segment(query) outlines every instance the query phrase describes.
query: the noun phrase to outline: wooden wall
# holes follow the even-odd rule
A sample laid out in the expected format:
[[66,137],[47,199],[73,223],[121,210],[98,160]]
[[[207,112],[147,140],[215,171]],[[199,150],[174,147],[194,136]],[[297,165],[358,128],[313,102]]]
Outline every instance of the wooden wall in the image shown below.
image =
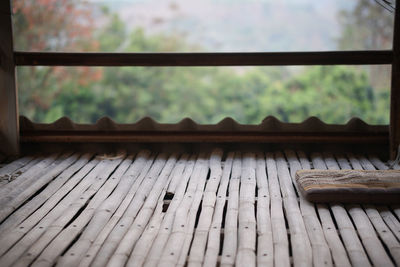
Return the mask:
[[0,1],[0,80],[0,152],[6,155],[15,155],[19,153],[19,135],[18,112],[17,92],[15,74],[15,66],[13,54],[12,24],[11,17],[11,7],[10,0]]

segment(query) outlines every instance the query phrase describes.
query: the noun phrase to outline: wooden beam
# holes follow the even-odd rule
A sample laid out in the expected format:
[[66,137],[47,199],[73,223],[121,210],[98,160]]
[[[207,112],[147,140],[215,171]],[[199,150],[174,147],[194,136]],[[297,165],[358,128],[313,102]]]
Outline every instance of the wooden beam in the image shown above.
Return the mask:
[[382,50],[380,51],[337,51],[315,52],[300,52],[248,53],[69,53],[47,52],[14,52],[15,64],[19,66],[35,66],[39,65],[46,66],[257,66],[296,65],[360,65],[391,64],[393,59],[392,50]]
[[391,87],[390,122],[390,156],[393,160],[396,156],[397,150],[400,144],[400,0],[396,0],[396,4],[394,24],[393,49],[393,59],[392,68]]
[[15,76],[15,67],[13,53],[12,21],[10,0],[0,1],[0,80],[0,151],[7,155],[17,155],[19,152],[19,134],[18,111],[17,90]]
[[299,132],[287,133],[273,133],[251,132],[164,132],[160,131],[148,132],[98,132],[94,131],[90,132],[68,131],[29,131],[25,132],[21,132],[21,143],[158,143],[162,142],[179,143],[198,143],[202,142],[213,143],[231,143],[235,142],[244,143],[329,143],[356,144],[380,144],[384,145],[388,143],[388,133],[306,133]]

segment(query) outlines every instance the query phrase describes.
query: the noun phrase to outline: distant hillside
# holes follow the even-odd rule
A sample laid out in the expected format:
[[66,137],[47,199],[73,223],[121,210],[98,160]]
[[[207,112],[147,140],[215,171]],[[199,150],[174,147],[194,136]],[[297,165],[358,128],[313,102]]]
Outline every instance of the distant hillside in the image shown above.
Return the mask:
[[192,43],[198,44],[206,50],[221,51],[260,51],[333,50],[338,45],[336,41],[340,33],[340,29],[337,18],[339,10],[352,8],[357,1],[337,0],[326,0],[322,1],[308,0],[250,0],[246,1],[232,0],[177,0],[173,1],[139,0],[119,0],[115,1],[93,0],[94,2],[107,5],[119,14],[129,28],[143,27],[148,34],[157,33],[174,34],[183,36]]

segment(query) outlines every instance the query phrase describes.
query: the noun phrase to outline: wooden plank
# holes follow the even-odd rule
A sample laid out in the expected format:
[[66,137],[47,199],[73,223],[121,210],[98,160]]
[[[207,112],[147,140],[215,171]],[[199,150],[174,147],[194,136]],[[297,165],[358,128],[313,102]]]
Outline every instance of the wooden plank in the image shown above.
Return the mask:
[[278,177],[278,173],[276,165],[276,162],[272,153],[266,153],[266,160],[268,179],[270,193],[271,199],[271,223],[273,235],[274,253],[274,266],[290,266],[289,249],[289,243],[287,234],[283,209],[281,192]]
[[16,179],[7,184],[0,188],[0,203],[9,202],[7,201],[11,200],[14,196],[19,194],[28,188],[41,177],[47,173],[60,163],[64,159],[71,155],[71,152],[67,152],[63,154],[56,153],[40,158],[39,162],[29,168],[27,172],[23,175],[21,175],[20,179]]
[[[359,161],[356,158],[353,153],[347,153],[347,157],[349,162],[351,163],[352,169],[357,170],[363,170],[363,168]],[[346,163],[347,165],[348,166],[349,166],[348,163]],[[345,162],[344,160],[343,164]],[[347,167],[345,167],[347,168],[349,167]]]
[[385,222],[386,224],[391,230],[398,240],[400,240],[400,223],[398,219],[386,206],[378,206],[377,208],[382,218]]
[[302,194],[308,200],[315,202],[335,202],[338,198],[343,203],[353,203],[358,204],[362,203],[377,204],[400,203],[400,171],[394,170],[347,170],[303,170],[296,173],[296,179]]
[[[177,207],[182,199],[186,186],[194,165],[195,157],[193,156],[189,159],[187,154],[183,154],[176,164],[171,174],[170,181],[167,192],[170,190],[172,181],[176,182],[173,190],[175,194],[169,205],[166,213],[159,212],[155,211],[156,216],[153,216],[149,224],[135,246],[127,263],[127,266],[143,266],[146,262],[146,266],[155,266],[158,262],[159,258],[164,246],[167,241],[173,221],[173,216]],[[160,233],[159,231],[164,228],[164,230]],[[158,256],[154,254],[158,252]]]
[[199,206],[206,181],[206,179],[208,172],[208,158],[207,154],[201,153],[197,161],[190,179],[189,184],[183,199],[180,205],[176,211],[176,213],[172,228],[172,231],[162,253],[158,266],[163,266],[180,265],[180,257],[182,254],[183,262],[185,262],[190,243],[192,236],[197,210]]
[[171,233],[175,216],[178,208],[181,204],[183,200],[185,193],[186,187],[188,187],[188,190],[198,183],[193,179],[188,180],[191,176],[196,162],[196,155],[192,155],[185,163],[185,168],[182,173],[178,172],[174,172],[174,176],[171,182],[177,179],[176,177],[180,177],[179,183],[176,188],[174,196],[170,204],[162,222],[157,236],[153,243],[144,263],[144,267],[149,267],[157,265],[161,257],[166,244]]
[[238,223],[239,195],[240,177],[241,173],[242,163],[241,159],[242,157],[240,152],[235,152],[234,160],[233,161],[231,178],[229,184],[227,209],[225,219],[224,232],[224,236],[220,266],[222,267],[233,266],[235,263],[236,254],[238,239],[237,241]]
[[[6,251],[27,233],[44,217],[51,218],[55,218],[62,214],[63,208],[66,208],[75,197],[80,194],[80,189],[84,183],[81,183],[76,186],[82,179],[88,180],[92,176],[94,172],[90,173],[87,177],[86,174],[89,172],[98,164],[98,160],[94,159],[87,164],[76,174],[54,195],[39,209],[35,211],[32,215],[25,219],[21,224],[14,226],[14,221],[19,220],[20,217],[24,217],[24,213],[20,212],[19,210],[15,213],[1,225],[2,233],[0,241],[2,245],[0,248],[0,256]],[[45,229],[45,223],[46,219],[44,219],[37,228],[40,230]],[[33,241],[38,237],[27,236]]]
[[223,151],[220,149],[215,149],[211,154],[209,162],[210,170],[210,177],[207,182],[204,192],[203,197],[201,208],[201,211],[196,230],[194,234],[192,243],[188,259],[188,267],[202,266],[203,262],[208,238],[216,203],[217,196],[217,192],[218,188],[222,175],[221,159],[223,155]]
[[[400,170],[400,165],[398,162],[397,164],[395,163],[392,168],[396,170]],[[393,161],[389,161],[388,164],[391,164],[389,165],[393,164]]]
[[[58,218],[62,213],[71,203],[76,198],[88,187],[90,186],[90,180],[94,180],[96,174],[100,169],[97,167],[85,177],[86,174],[93,169],[93,167],[97,165],[99,161],[95,158],[84,167],[84,168],[71,178],[65,186],[61,188],[59,192],[49,200],[45,204],[41,209],[37,210],[20,224],[12,229],[8,229],[8,218],[2,226],[1,224],[2,233],[0,252],[1,255],[26,234],[41,220],[40,226],[38,226],[38,230],[43,230],[52,222],[52,218]],[[34,242],[39,235],[35,236],[30,233],[27,236],[29,242],[33,241]],[[20,213],[18,210],[16,214]],[[83,178],[83,182],[79,183],[82,180]],[[73,188],[73,191],[69,191]],[[78,182],[79,184],[75,187]],[[66,194],[67,196],[63,198]],[[5,231],[9,230],[9,232]]]
[[146,256],[151,248],[154,241],[160,228],[162,220],[163,220],[165,213],[162,212],[163,200],[161,196],[156,207],[154,213],[151,218],[149,223],[132,251],[126,264],[126,266],[143,266]]
[[[367,256],[358,237],[350,218],[347,213],[342,204],[331,204],[330,208],[333,214],[343,241],[343,242],[352,265],[357,266],[370,266],[370,264]],[[312,158],[314,168],[319,169],[326,169],[326,161],[324,161],[323,156],[319,153],[313,153]],[[324,214],[325,218],[330,217],[329,211],[322,209],[323,213],[319,214]],[[335,168],[330,162],[330,168]],[[330,228],[335,225],[333,225],[327,227]],[[336,260],[336,258],[333,259]]]
[[[109,263],[112,266],[125,266],[126,259],[128,259],[126,266],[142,266],[145,259],[150,249],[158,231],[153,230],[152,227],[159,229],[164,214],[162,210],[164,204],[163,199],[167,191],[167,189],[171,180],[174,175],[171,175],[171,168],[169,168],[169,162],[167,162],[166,166],[163,170],[163,173],[157,182],[162,188],[161,193],[158,193],[157,186],[154,186],[155,190],[153,189],[134,223],[136,227],[131,226],[131,231],[127,233],[123,241],[111,259]],[[145,224],[149,221],[148,225],[139,240],[139,236],[142,230],[140,226]],[[175,162],[171,161],[174,165],[177,160],[173,159]],[[158,201],[154,198],[158,195]],[[136,245],[134,240],[138,240]],[[176,155],[171,157],[177,157]]]
[[[266,159],[262,153],[230,154],[222,165],[222,150],[217,150],[210,156],[200,155],[195,164],[195,156],[184,155],[179,161],[176,157],[169,163],[163,158],[164,163],[156,162],[153,166],[153,158],[148,154],[140,160],[140,154],[132,164],[132,156],[124,160],[95,158],[90,162],[91,154],[84,155],[66,168],[42,191],[10,216],[0,226],[4,234],[0,234],[0,266],[7,266],[39,266],[61,265],[76,266],[123,266],[147,266],[194,265],[215,266],[220,258],[220,266],[247,265],[290,265],[288,235],[291,237],[293,256],[301,250],[312,252],[309,259],[315,266],[350,266],[348,254],[353,265],[358,266],[369,264],[391,266],[400,262],[400,223],[395,212],[398,207],[349,205],[345,208],[338,204],[326,205],[315,206],[296,194],[296,186],[293,182],[293,174],[300,169],[310,169],[311,165],[305,154],[288,150],[283,153],[267,153]],[[314,153],[311,158],[315,169],[360,169],[373,170],[377,168],[387,169],[387,165],[375,156],[348,155],[348,160],[343,156],[335,158],[331,153]],[[101,255],[101,248],[111,240],[116,244],[104,263],[94,261]],[[300,239],[301,226],[292,227],[296,207],[301,213],[299,220],[303,221],[306,237]],[[225,203],[228,198],[222,252],[222,257],[218,256]],[[175,192],[167,210],[163,212],[163,197],[169,188]],[[70,157],[65,154],[53,163],[47,162],[47,170],[53,169]],[[293,246],[298,240],[309,241],[306,249]],[[338,226],[344,246],[335,228],[331,211]],[[285,226],[284,210],[288,217],[289,233]],[[288,207],[288,196],[293,199],[293,207]],[[126,227],[122,236],[114,232]],[[292,264],[301,265],[297,261],[293,258]],[[229,185],[229,197],[225,196]],[[65,256],[58,257],[64,250]],[[127,224],[121,228],[120,222]],[[131,223],[126,219],[131,216]]]
[[246,53],[149,53],[70,53],[48,52],[14,52],[15,65],[24,66],[30,65],[35,66],[41,65],[50,66],[256,66],[261,65],[266,66],[289,65],[354,65],[391,64],[393,59],[391,50],[377,50],[375,51],[335,51],[313,52],[268,52]]
[[242,170],[240,182],[239,205],[238,230],[238,247],[236,259],[236,266],[256,266],[256,230],[255,203],[256,179],[256,158],[254,153],[245,153],[242,158]]
[[346,248],[348,254],[353,266],[371,266],[369,262],[368,258],[359,239],[350,219],[348,216],[347,212],[342,205],[338,204],[332,206],[331,209],[334,214],[341,236]]
[[278,176],[280,183],[286,218],[288,222],[290,231],[290,239],[292,247],[293,257],[293,262],[294,266],[312,266],[312,252],[310,243],[302,216],[300,210],[295,191],[293,186],[292,179],[288,170],[287,163],[282,153],[278,151],[275,155],[277,164]]
[[271,220],[270,199],[270,195],[266,171],[266,161],[264,153],[257,153],[256,166],[256,174],[258,195],[257,208],[257,266],[273,266],[273,257],[274,253],[273,246],[273,236]]
[[[356,231],[350,218],[347,213],[346,209],[340,203],[335,205],[331,205],[331,209],[333,213],[344,243],[348,254],[350,258],[352,265],[357,266],[371,266],[367,255],[359,239]],[[338,170],[339,166],[336,162],[334,158],[329,154],[324,154],[324,159],[325,163],[330,170]],[[354,163],[353,167],[356,165]],[[357,209],[360,210],[360,208]]]
[[[116,166],[120,163],[120,160],[109,161],[105,159],[92,170],[78,186],[59,203],[55,208],[36,224],[39,217],[43,216],[39,210],[30,216],[23,224],[28,224],[31,228],[36,225],[31,231],[25,232],[25,226],[18,226],[14,231],[13,236],[19,235],[23,238],[0,258],[0,266],[11,266],[15,261],[19,260],[21,265],[24,265],[24,259],[20,256],[25,255],[26,265],[39,255],[42,250],[54,236],[56,236],[63,228],[80,210],[105,182],[106,175],[113,171]],[[31,252],[27,252],[28,249],[36,249]],[[45,243],[40,245],[40,242]]]
[[367,252],[370,259],[375,266],[394,266],[377,236],[375,231],[365,212],[361,209],[359,205],[350,204],[345,206],[346,207],[353,220],[353,221],[357,228],[357,232],[362,240],[364,247]]
[[[369,208],[364,212],[359,205],[348,205],[347,208],[357,228],[357,232],[358,232],[369,256],[373,263],[377,266],[394,266],[390,259],[387,255],[385,250],[381,244],[372,225],[373,223],[375,228],[385,228],[383,222],[378,213],[373,205],[368,205]],[[366,170],[375,170],[374,166],[364,157],[360,156],[358,158],[351,156],[351,161],[353,165],[359,167],[360,164],[362,168]],[[388,242],[385,244],[390,246],[392,240],[386,235],[382,236],[379,236]],[[372,215],[376,216],[371,218],[373,219],[370,223],[369,219]],[[399,247],[399,244],[395,244],[395,246]],[[360,162],[357,164],[356,162]],[[382,231],[386,231],[385,229]]]
[[189,155],[187,154],[183,154],[185,155],[182,155],[178,162],[176,164],[173,170],[171,175],[172,177],[171,181],[166,192],[174,194],[180,182],[182,177],[179,175],[177,174],[182,174],[186,164],[189,157]]
[[65,254],[65,256],[58,262],[58,266],[78,266],[83,257],[85,256],[87,251],[98,235],[102,230],[122,202],[135,181],[138,178],[150,155],[150,151],[140,151],[138,154],[133,164],[129,166],[128,170],[124,174],[116,187],[112,193],[99,207],[95,212],[89,223],[85,228],[78,240]]
[[158,209],[158,212],[162,212],[163,198],[167,189],[171,172],[178,158],[178,154],[174,153],[169,158],[161,172],[152,187],[140,211],[126,233],[119,243],[108,263],[109,266],[124,266],[137,241],[144,230],[157,206],[161,206],[161,209]]
[[[20,175],[15,173],[17,170],[23,167],[36,158],[33,156],[26,156],[21,158],[20,158],[12,162],[7,164],[1,168],[0,169],[0,180],[6,180],[10,181],[14,179],[13,177]],[[0,182],[4,182],[2,181],[0,181]]]
[[[316,206],[321,223],[324,234],[327,241],[332,254],[332,259],[336,266],[351,266],[350,261],[342,242],[339,236],[332,218],[330,211],[329,206],[324,204],[317,204]],[[321,154],[319,153],[313,153],[311,156],[314,169],[326,169],[326,165]],[[303,169],[308,169],[310,165],[308,161],[303,160],[302,163]],[[305,156],[304,154],[299,158],[304,158]]]
[[[387,224],[387,226],[391,229],[393,233],[397,238],[400,242],[400,221],[399,223],[400,215],[400,205],[392,205],[391,210],[392,210],[394,214],[386,207],[381,206],[380,208],[376,207],[376,208],[383,213],[379,213]],[[378,169],[386,170],[389,167],[377,157],[375,156],[370,156],[369,158],[372,164]],[[400,167],[397,163],[397,165],[395,165],[393,169],[398,169],[399,171]],[[387,230],[385,229],[381,230],[383,231],[378,231],[379,234],[380,232],[384,233],[383,230]]]
[[11,0],[5,0],[0,2],[0,52],[1,56],[0,65],[0,96],[1,94],[0,103],[0,152],[5,155],[17,155],[19,152],[19,128],[18,105],[18,95],[17,91],[16,80],[13,45]]
[[102,246],[96,255],[91,265],[92,266],[105,266],[112,256],[131,225],[142,207],[152,188],[155,183],[157,178],[165,165],[168,157],[166,153],[160,153],[157,157],[153,164],[140,185],[128,207],[118,222],[109,234],[103,243]]
[[204,262],[203,265],[207,267],[216,266],[217,264],[221,243],[221,234],[224,208],[226,204],[227,197],[227,193],[235,152],[229,152],[224,163],[223,167],[223,171],[220,183],[217,194],[217,198],[215,206],[215,211],[212,218],[211,226],[208,237],[207,246],[204,258]]
[[[347,170],[351,170],[353,169],[346,157],[345,155],[341,154],[337,154],[336,157],[336,159],[339,165],[342,170],[346,169]],[[356,169],[355,167],[354,169]]]
[[369,219],[373,225],[380,238],[385,244],[389,251],[397,266],[400,266],[400,244],[393,233],[392,233],[390,229],[385,223],[378,211],[376,207],[371,205],[364,205],[364,209],[367,214]]
[[[383,221],[379,213],[378,212],[374,213],[380,217],[375,217],[373,221],[370,222],[374,223],[375,222],[374,226],[377,230],[379,227],[383,231],[377,231],[377,233],[389,249],[394,250],[396,256],[396,250],[399,250],[400,245],[399,241],[393,244],[393,241],[396,239],[393,235],[390,239],[390,231],[387,230],[384,224],[379,224],[383,222]],[[379,263],[380,264],[384,264],[383,260],[390,261],[390,259],[386,256],[380,255],[385,252],[377,245],[376,245],[370,249],[374,254],[370,257],[374,263],[374,260],[378,263],[378,261],[383,261]],[[364,230],[363,232],[367,237],[369,242],[375,241],[375,243],[381,243],[377,240],[375,232],[371,225],[368,221],[363,220],[362,222],[365,228],[369,230],[368,232]],[[370,170],[375,170],[375,168],[371,162],[367,158],[363,156],[359,156],[356,158],[351,159],[354,161],[358,160],[363,169]],[[386,165],[385,167],[376,157],[375,163],[382,168],[387,169]],[[371,213],[371,208],[377,208],[370,204],[370,215]],[[373,243],[368,245],[373,246]],[[394,216],[391,218],[395,218]]]
[[206,181],[209,171],[209,156],[207,152],[206,160],[204,165],[198,177],[199,181],[194,195],[192,204],[189,210],[188,216],[186,224],[182,227],[183,224],[178,225],[174,221],[174,228],[180,227],[184,229],[185,233],[185,237],[182,248],[179,254],[177,265],[178,267],[182,267],[185,265],[193,237],[194,229],[195,227],[197,214],[200,207],[200,204],[203,198],[203,194],[205,187]]
[[47,184],[56,177],[64,170],[72,164],[77,160],[78,156],[79,155],[75,154],[67,158],[70,153],[66,153],[54,162],[46,169],[46,173],[38,179],[32,183],[26,188],[20,185],[9,193],[6,197],[0,200],[0,204],[2,207],[0,211],[0,222],[9,215],[33,195],[41,188]]
[[190,207],[192,205],[197,186],[201,181],[200,177],[202,170],[205,166],[206,162],[206,154],[200,154],[197,160],[193,170],[191,174],[188,186],[181,202],[177,208],[173,222],[170,230],[169,225],[165,225],[165,234],[169,234],[169,237],[164,246],[165,247],[157,249],[161,252],[158,265],[166,264],[165,265],[171,264],[176,265],[178,261],[181,249],[183,245],[185,238],[185,232],[184,228],[186,223]]
[[[76,219],[72,220],[68,226],[64,225],[62,228],[57,225],[59,227],[52,227],[51,231],[47,231],[46,234],[49,233],[53,234],[53,239],[50,235],[41,237],[29,251],[37,251],[42,250],[31,266],[52,266],[58,257],[70,244],[82,230],[91,218],[96,209],[115,187],[119,180],[130,164],[132,160],[131,155],[124,160],[125,154],[121,157],[118,157],[114,160],[119,167],[113,172],[111,177],[108,176],[112,173],[107,170],[98,178],[106,181],[97,191],[94,196]],[[22,257],[21,266],[34,259],[35,258],[31,257]],[[45,243],[47,247],[39,247]],[[16,265],[21,264],[18,261]],[[115,170],[112,166],[110,169]]]
[[21,143],[113,143],[125,143],[129,142],[138,143],[155,143],[159,142],[190,143],[194,142],[199,143],[213,142],[224,143],[238,142],[239,143],[286,143],[294,144],[301,143],[308,143],[313,144],[317,143],[358,144],[378,144],[384,146],[388,145],[388,132],[361,133],[337,132],[312,133],[308,132],[299,132],[297,131],[285,133],[253,132],[249,131],[237,132],[201,132],[197,131],[191,132],[185,132],[147,131],[125,132],[119,131],[103,133],[101,132],[94,132],[90,133],[77,131],[51,132],[47,131],[39,131],[27,132],[21,131]]
[[[88,153],[81,156],[76,162],[66,169],[52,182],[42,191],[28,202],[23,205],[23,206],[13,213],[1,224],[0,229],[0,234],[10,230],[15,227],[37,210],[40,206],[41,211],[48,211],[52,208],[47,208],[50,199],[56,192],[66,184],[73,175],[86,165],[93,155],[92,153]],[[53,203],[53,207],[57,202]],[[57,199],[60,200],[60,198]]]
[[[400,221],[400,205],[394,205],[391,207],[393,209],[394,215],[395,213],[397,217]],[[399,233],[400,235],[400,230]]]
[[40,161],[36,164],[30,168],[22,175],[18,178],[4,185],[0,189],[0,201],[5,198],[14,190],[23,190],[23,188],[27,188],[33,182],[43,175],[46,172],[45,169],[56,160],[59,155],[56,153],[39,159]]
[[5,184],[3,182],[2,185],[4,185],[9,183],[11,182],[17,178],[18,178],[21,176],[31,168],[33,167],[41,161],[42,161],[44,157],[39,155],[38,155],[34,157],[34,159],[22,167],[18,169],[11,174],[11,181],[8,180],[7,179]]
[[[38,156],[36,157],[28,163],[22,167],[14,171],[13,173],[5,175],[3,180],[1,181],[0,182],[0,188],[12,182],[21,176],[32,167],[36,165],[38,163],[44,158],[42,157]],[[17,182],[23,182],[21,180]]]
[[[358,160],[361,165],[363,169],[363,170],[372,171],[376,171],[376,169],[372,163],[364,156],[363,155],[359,155],[354,159],[357,160]],[[386,172],[381,172],[384,173]]]
[[84,257],[79,264],[80,267],[86,267],[90,265],[96,256],[108,236],[112,231],[116,225],[127,209],[135,195],[142,182],[147,175],[152,165],[154,160],[154,156],[151,156],[146,162],[138,178],[136,179],[125,198],[120,205],[116,211],[98,235],[91,245]]
[[[300,209],[311,245],[312,251],[313,262],[314,266],[332,266],[332,260],[330,250],[326,240],[313,203],[308,202],[300,193],[299,195],[300,205]],[[285,151],[286,157],[290,167],[290,174],[293,181],[297,171],[303,169],[294,151],[287,150],[289,151]],[[307,159],[306,163],[308,164],[303,168],[308,169],[312,169]],[[294,180],[294,185],[298,193],[297,184]],[[303,160],[305,159],[305,155],[302,153],[298,153],[302,156]],[[303,161],[303,165],[305,164]]]
[[389,165],[383,162],[375,155],[369,155],[368,158],[371,163],[372,163],[375,168],[381,170],[385,170],[389,169]]
[[[87,224],[92,217],[94,212],[107,197],[112,192],[131,163],[133,156],[131,155],[124,159],[125,155],[113,160],[121,163],[109,178],[110,172],[101,174],[106,182],[97,191],[94,196],[76,219],[72,220],[68,226],[61,229],[55,229],[53,233],[58,232],[54,239],[41,239],[36,243],[34,247],[38,244],[49,243],[47,245],[33,263],[32,266],[50,266],[54,265],[58,257],[71,243],[78,235]],[[113,170],[115,168],[109,168]]]
[[[390,112],[390,155],[391,159],[395,158],[399,148],[400,144],[400,8],[395,9],[394,28],[393,33],[392,68],[391,79]],[[400,1],[396,0],[396,7],[400,7]]]

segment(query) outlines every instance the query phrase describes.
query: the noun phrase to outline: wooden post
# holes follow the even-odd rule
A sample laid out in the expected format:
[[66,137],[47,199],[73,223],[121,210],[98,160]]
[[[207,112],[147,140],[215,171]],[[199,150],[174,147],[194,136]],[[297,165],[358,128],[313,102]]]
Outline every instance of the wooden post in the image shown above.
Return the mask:
[[390,122],[390,156],[393,160],[395,158],[397,153],[397,149],[400,143],[400,0],[396,0],[396,4],[394,24],[393,47],[393,53],[391,87],[391,99]]
[[18,110],[17,91],[15,75],[15,66],[13,52],[12,21],[11,0],[0,1],[0,83],[0,152],[6,155],[17,155],[19,152],[19,133]]

